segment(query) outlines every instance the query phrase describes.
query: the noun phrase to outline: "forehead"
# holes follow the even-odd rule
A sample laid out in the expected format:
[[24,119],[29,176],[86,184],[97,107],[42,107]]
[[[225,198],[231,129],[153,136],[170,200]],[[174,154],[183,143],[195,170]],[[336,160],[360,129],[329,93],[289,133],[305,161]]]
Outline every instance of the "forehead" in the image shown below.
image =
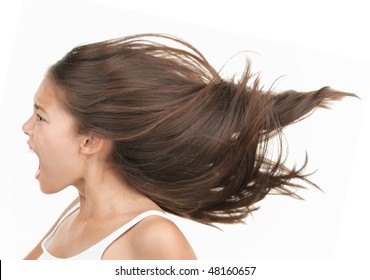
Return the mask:
[[45,106],[50,106],[54,104],[57,100],[56,101],[55,95],[53,91],[53,88],[51,83],[48,79],[44,79],[41,83],[38,89],[35,94],[34,99],[34,103],[38,105]]

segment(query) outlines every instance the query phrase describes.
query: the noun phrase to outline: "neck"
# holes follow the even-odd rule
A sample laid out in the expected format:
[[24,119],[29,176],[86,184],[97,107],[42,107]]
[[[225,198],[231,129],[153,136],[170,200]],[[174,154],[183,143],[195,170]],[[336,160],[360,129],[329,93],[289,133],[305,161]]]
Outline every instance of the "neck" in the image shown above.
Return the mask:
[[80,201],[80,209],[78,218],[82,221],[92,218],[106,217],[118,213],[128,213],[132,211],[137,211],[143,208],[151,207],[152,208],[157,206],[150,199],[125,182],[119,174],[113,168],[103,167],[97,168],[90,168],[86,175],[76,187],[78,189]]

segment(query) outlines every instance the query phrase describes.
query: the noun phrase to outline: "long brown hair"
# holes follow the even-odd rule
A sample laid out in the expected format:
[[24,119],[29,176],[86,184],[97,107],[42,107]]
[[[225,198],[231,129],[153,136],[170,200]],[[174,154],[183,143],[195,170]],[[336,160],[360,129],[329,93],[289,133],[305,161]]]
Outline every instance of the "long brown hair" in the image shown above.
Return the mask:
[[[281,93],[261,89],[258,78],[253,78],[248,64],[240,80],[223,79],[199,51],[186,42],[173,36],[156,34],[143,34],[79,46],[73,49],[49,69],[48,76],[62,92],[58,97],[67,110],[74,116],[77,133],[91,132],[113,141],[111,160],[124,179],[167,211],[180,216],[189,218],[206,224],[239,222],[256,208],[255,204],[271,192],[295,196],[295,188],[303,187],[306,183],[314,185],[303,172],[307,164],[307,156],[302,168],[287,168],[283,156],[281,136],[283,128],[305,117],[318,107],[327,108],[330,101],[356,95],[333,90],[328,87],[308,92],[288,91]],[[267,145],[272,138],[277,139],[281,146],[276,159],[269,158]]]

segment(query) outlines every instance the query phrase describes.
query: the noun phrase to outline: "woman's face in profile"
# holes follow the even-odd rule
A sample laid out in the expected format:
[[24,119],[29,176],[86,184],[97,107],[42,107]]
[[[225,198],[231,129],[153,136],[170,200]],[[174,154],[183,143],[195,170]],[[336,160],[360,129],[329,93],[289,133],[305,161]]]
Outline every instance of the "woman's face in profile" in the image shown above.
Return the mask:
[[83,167],[81,154],[79,152],[79,145],[81,140],[74,130],[72,117],[60,104],[55,95],[55,87],[46,77],[39,87],[34,97],[34,103],[33,114],[22,127],[23,131],[29,136],[28,142],[31,151],[35,152],[39,159],[39,166],[34,176],[39,182],[42,192],[47,193],[55,193],[72,184],[77,183]]

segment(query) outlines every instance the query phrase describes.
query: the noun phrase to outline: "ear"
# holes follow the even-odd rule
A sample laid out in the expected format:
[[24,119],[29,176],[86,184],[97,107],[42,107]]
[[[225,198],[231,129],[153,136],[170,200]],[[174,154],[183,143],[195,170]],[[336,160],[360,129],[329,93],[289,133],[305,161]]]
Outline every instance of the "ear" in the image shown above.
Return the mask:
[[83,154],[87,155],[91,155],[95,154],[101,150],[102,150],[103,147],[105,143],[105,139],[98,137],[94,135],[84,135],[86,136],[82,137],[80,147],[80,152]]

